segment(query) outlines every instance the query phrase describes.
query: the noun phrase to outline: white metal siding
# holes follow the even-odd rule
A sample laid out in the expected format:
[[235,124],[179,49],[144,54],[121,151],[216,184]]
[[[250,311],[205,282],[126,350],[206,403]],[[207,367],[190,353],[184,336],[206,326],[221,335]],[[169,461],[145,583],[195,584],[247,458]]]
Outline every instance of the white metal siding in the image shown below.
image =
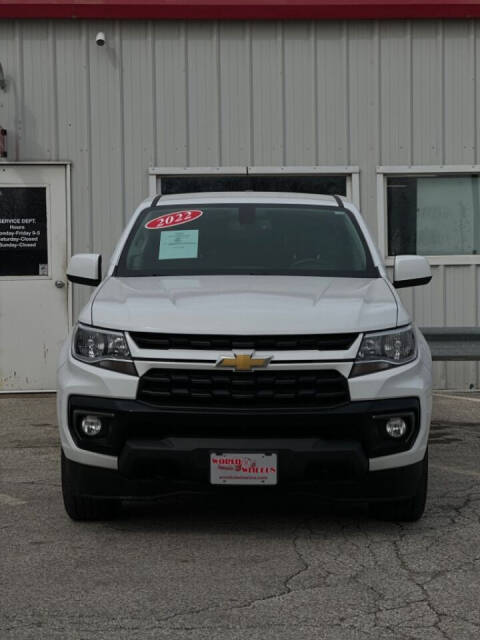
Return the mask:
[[[0,92],[0,124],[9,131],[9,160],[72,160],[72,236],[74,251],[101,251],[107,258],[135,204],[148,193],[148,166],[232,166],[359,165],[362,209],[372,232],[377,230],[376,165],[480,164],[480,130],[477,114],[479,99],[479,22],[455,21],[262,22],[176,22],[0,21],[0,59],[8,79],[8,92]],[[403,294],[419,325],[472,325],[480,321],[479,266],[433,266],[434,280],[429,286]],[[479,372],[476,364],[437,364],[437,386],[465,388],[479,385]],[[108,43],[102,48],[95,45],[95,33],[104,30]],[[76,310],[87,292],[76,292]]]

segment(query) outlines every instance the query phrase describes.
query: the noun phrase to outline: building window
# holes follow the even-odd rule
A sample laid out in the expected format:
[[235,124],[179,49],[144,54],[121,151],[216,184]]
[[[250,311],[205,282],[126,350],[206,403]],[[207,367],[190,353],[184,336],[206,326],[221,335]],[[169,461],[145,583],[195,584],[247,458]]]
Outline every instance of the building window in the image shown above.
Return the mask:
[[17,187],[4,186],[0,187],[0,276],[15,277],[20,276],[48,276],[48,266],[47,191],[46,187],[21,186]]
[[480,254],[480,176],[464,173],[455,175],[407,176],[386,176],[387,191],[388,255],[415,254],[430,256],[464,256]]
[[291,175],[188,175],[180,176],[161,176],[161,192],[165,195],[169,194],[217,191],[245,191],[243,190],[294,192],[347,195],[347,179],[345,175],[317,175],[313,176]]
[[311,167],[271,167],[245,166],[243,167],[185,167],[181,168],[169,167],[153,167],[149,169],[149,186],[151,195],[160,194],[164,195],[196,192],[227,191],[272,191],[340,195],[345,196],[359,207],[359,168],[354,166],[332,167],[315,166]]

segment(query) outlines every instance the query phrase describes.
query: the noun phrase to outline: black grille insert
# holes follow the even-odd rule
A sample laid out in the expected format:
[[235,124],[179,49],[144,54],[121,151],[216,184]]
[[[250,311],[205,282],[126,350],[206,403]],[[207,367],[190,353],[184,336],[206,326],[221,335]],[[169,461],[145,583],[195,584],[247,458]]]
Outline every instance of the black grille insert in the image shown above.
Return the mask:
[[274,406],[313,406],[323,408],[335,407],[349,402],[348,381],[338,372],[333,370],[317,371],[294,370],[286,371],[264,371],[238,372],[232,371],[151,369],[140,378],[138,390],[138,399],[155,405],[193,405],[263,407]]
[[226,350],[231,351],[235,349],[270,350],[274,351],[285,350],[348,350],[357,337],[358,333],[303,335],[258,335],[248,336],[177,334],[131,332],[130,335],[139,348],[159,350],[173,349],[214,350]]

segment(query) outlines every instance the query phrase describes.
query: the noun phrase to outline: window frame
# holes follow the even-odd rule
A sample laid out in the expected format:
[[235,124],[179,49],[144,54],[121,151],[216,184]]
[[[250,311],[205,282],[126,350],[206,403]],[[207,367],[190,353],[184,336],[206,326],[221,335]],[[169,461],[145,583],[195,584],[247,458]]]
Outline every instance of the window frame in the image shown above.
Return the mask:
[[[477,174],[480,179],[480,165],[431,165],[426,166],[414,165],[410,166],[377,166],[377,177],[378,246],[386,266],[393,266],[395,257],[388,254],[388,220],[387,197],[387,178],[394,177],[424,177],[473,175]],[[439,265],[480,265],[480,254],[460,254],[458,255],[427,255],[430,264],[434,266]]]
[[161,182],[162,176],[173,176],[184,177],[189,175],[210,177],[216,175],[234,176],[239,175],[284,176],[295,175],[313,176],[318,175],[346,176],[346,198],[358,208],[360,207],[360,186],[359,175],[360,171],[358,166],[279,166],[275,167],[261,166],[244,166],[220,167],[149,167],[149,196],[161,194]]

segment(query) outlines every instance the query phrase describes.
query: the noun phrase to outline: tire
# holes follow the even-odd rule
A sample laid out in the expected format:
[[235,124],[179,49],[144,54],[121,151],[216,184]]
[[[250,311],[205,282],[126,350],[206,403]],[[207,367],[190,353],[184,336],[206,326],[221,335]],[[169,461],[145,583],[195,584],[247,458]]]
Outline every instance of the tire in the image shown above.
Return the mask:
[[418,483],[416,492],[413,497],[405,500],[370,503],[369,508],[370,514],[380,520],[414,522],[419,520],[422,516],[424,512],[426,503],[428,483],[428,448],[422,463],[422,472]]
[[69,471],[69,461],[65,456],[62,449],[61,456],[61,476],[63,499],[65,509],[69,517],[75,521],[93,521],[114,519],[120,510],[120,501],[116,499],[102,498],[94,498],[75,494],[72,490]]

